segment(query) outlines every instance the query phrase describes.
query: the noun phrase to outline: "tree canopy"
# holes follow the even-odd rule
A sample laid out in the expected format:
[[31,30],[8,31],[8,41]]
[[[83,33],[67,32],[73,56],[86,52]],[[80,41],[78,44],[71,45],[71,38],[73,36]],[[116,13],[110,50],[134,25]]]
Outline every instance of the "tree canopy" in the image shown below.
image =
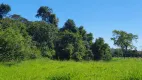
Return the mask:
[[53,10],[47,6],[41,6],[38,10],[36,16],[36,17],[40,18],[38,17],[42,18],[42,20],[48,23],[53,24],[57,27],[58,25],[58,21],[59,21],[58,17],[57,19],[55,14],[53,14]]
[[7,13],[11,11],[11,7],[7,4],[2,4],[4,3],[0,4],[0,19],[1,19],[5,16],[6,16]]
[[110,46],[106,43],[105,43],[104,39],[100,37],[95,39],[97,40],[93,42],[94,38],[93,34],[89,32],[87,32],[84,26],[77,26],[74,20],[72,19],[67,19],[67,20],[62,27],[59,27],[58,24],[59,20],[56,15],[53,11],[52,9],[47,6],[42,6],[37,10],[36,17],[43,19],[39,21],[30,21],[27,19],[18,14],[12,14],[8,17],[5,17],[11,9],[10,5],[5,4],[1,3],[3,4],[0,4],[0,18],[4,18],[0,20],[0,61],[16,61],[28,59],[32,59],[44,57],[46,58],[60,60],[73,60],[77,61],[86,60],[108,60],[112,59],[112,56],[116,57],[120,57],[124,54],[129,57],[130,56],[134,57],[139,56],[141,56],[136,49],[131,49],[133,46],[133,41],[138,39],[138,36],[131,33],[126,33],[128,32],[115,30],[113,32],[113,37],[110,39],[114,41],[114,45],[115,45],[121,48],[121,50],[119,49],[110,49]]
[[94,59],[99,60],[103,59],[106,60],[110,60],[112,57],[109,45],[106,43],[105,43],[103,38],[100,38],[96,39],[95,43],[93,43],[92,48],[92,50],[94,55]]
[[113,37],[110,39],[114,41],[114,45],[117,45],[115,46],[121,47],[121,48],[123,52],[123,54],[126,54],[128,49],[129,48],[133,48],[133,43],[132,45],[133,40],[137,40],[138,38],[138,36],[131,33],[126,33],[128,32],[115,30],[113,32]]

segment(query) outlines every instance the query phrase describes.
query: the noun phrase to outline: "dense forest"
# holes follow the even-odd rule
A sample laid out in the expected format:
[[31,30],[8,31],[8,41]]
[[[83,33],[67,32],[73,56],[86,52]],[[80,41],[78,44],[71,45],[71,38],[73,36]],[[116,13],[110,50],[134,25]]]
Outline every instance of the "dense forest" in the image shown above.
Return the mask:
[[10,14],[8,13],[12,10],[11,7],[7,4],[2,4],[4,3],[0,4],[0,61],[20,61],[28,59],[34,59],[44,57],[55,60],[73,60],[77,61],[86,60],[111,60],[113,56],[114,57],[142,57],[142,53],[135,48],[132,42],[138,39],[138,36],[131,33],[128,33],[124,31],[118,30],[114,30],[112,33],[112,38],[110,38],[118,48],[117,49],[113,49],[106,43],[105,43],[104,39],[100,37],[95,40],[95,42],[93,42],[93,34],[86,31],[83,26],[76,26],[75,22],[71,19],[68,19],[64,24],[62,28],[59,28],[58,24],[59,20],[53,10],[47,6],[42,6],[37,9],[37,13],[35,13],[35,17],[41,19],[41,21],[30,21],[27,19],[18,14]]

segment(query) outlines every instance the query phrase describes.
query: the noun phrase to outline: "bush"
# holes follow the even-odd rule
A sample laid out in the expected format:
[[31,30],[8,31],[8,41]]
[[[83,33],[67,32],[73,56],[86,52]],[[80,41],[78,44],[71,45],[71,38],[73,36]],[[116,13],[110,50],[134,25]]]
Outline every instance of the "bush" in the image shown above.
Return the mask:
[[120,49],[113,49],[112,56],[115,57],[123,57],[123,51]]
[[36,59],[37,58],[35,54],[30,54],[30,59]]
[[104,55],[103,60],[108,61],[112,59],[112,55],[108,52],[108,53]]
[[113,57],[112,56],[109,45],[105,43],[104,44],[104,39],[102,38],[98,38],[100,39],[96,39],[96,41],[92,46],[92,51],[94,55],[94,59],[97,60],[109,60]]
[[72,59],[76,60],[77,61],[83,60],[82,59],[82,57],[80,52],[75,52],[72,57]]
[[1,45],[0,52],[1,57],[0,55],[0,61],[5,61],[16,60],[20,60],[25,58],[26,56],[27,55],[31,53],[30,46],[26,39],[18,32],[14,30],[12,28],[8,28],[3,31],[1,29],[0,34],[0,47]]
[[84,57],[82,58],[85,60],[92,60],[94,56],[91,50],[87,50]]
[[37,50],[33,43],[32,42],[31,38],[26,31],[26,27],[23,23],[16,21],[18,22],[8,19],[2,19],[4,20],[0,20],[1,25],[0,26],[0,61],[11,61],[15,60],[13,61],[17,60],[20,61],[18,60],[28,59],[32,56],[29,55],[33,54],[37,55],[38,52],[36,52]]
[[55,28],[55,26],[51,24],[47,24],[46,22],[38,21],[34,22],[33,22],[28,25],[28,29],[27,30],[29,34],[32,38],[32,40],[36,42],[36,46],[41,50],[41,56],[43,57],[47,57],[51,59],[53,59],[55,55],[55,49],[54,51],[55,46],[54,46],[56,41],[58,30],[56,26]]

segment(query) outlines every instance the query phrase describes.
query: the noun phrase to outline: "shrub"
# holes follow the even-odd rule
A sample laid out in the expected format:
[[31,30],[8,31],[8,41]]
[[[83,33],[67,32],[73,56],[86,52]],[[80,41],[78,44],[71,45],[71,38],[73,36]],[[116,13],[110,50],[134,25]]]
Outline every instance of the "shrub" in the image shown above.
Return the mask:
[[109,60],[113,57],[112,56],[109,45],[105,43],[104,44],[104,39],[102,38],[98,38],[100,39],[96,39],[96,41],[92,46],[92,51],[94,55],[94,59],[97,60]]
[[38,53],[36,48],[32,42],[31,38],[26,31],[26,27],[23,23],[16,21],[8,19],[4,19],[0,20],[1,25],[0,26],[0,61],[10,61],[15,60],[13,61],[17,60],[20,61],[18,60],[28,59],[32,57],[29,55],[33,54],[31,55],[35,54],[36,57],[37,53]]
[[3,31],[1,29],[0,34],[0,48],[1,46],[0,51],[0,61],[5,61],[16,60],[20,60],[25,58],[26,56],[26,55],[30,54],[30,47],[27,41],[20,33],[16,31],[11,28],[8,28]]

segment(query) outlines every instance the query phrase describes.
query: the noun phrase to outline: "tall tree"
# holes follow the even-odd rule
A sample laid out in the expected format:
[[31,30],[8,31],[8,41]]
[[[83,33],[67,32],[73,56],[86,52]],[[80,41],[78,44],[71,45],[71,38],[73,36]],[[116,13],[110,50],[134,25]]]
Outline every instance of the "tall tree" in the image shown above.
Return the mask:
[[94,56],[92,52],[91,47],[93,40],[93,34],[91,33],[87,34],[87,31],[83,28],[85,27],[81,26],[78,28],[78,31],[82,38],[83,43],[84,41],[83,45],[85,45],[86,49],[84,59],[87,60],[93,59]]
[[55,14],[51,14],[49,18],[49,23],[54,24],[57,28],[59,20],[56,16]]
[[2,4],[4,3],[0,4],[0,19],[1,19],[5,16],[6,16],[7,13],[11,11],[11,7],[7,4]]
[[126,33],[128,32],[115,30],[113,32],[113,37],[110,39],[114,41],[114,45],[118,46],[119,48],[120,46],[123,52],[123,54],[124,58],[126,53],[127,53],[128,49],[128,48],[132,48],[133,46],[132,42],[134,41],[132,40],[137,40],[138,38],[138,36],[131,33]]
[[52,9],[46,6],[41,6],[38,10],[36,16],[37,17],[41,17],[43,21],[47,21],[52,13],[53,12]]
[[57,28],[58,24],[58,21],[60,20],[57,19],[55,14],[53,14],[53,10],[47,6],[41,6],[38,10],[36,16],[36,17],[40,18],[38,17],[42,18],[42,20],[50,24],[54,24]]

